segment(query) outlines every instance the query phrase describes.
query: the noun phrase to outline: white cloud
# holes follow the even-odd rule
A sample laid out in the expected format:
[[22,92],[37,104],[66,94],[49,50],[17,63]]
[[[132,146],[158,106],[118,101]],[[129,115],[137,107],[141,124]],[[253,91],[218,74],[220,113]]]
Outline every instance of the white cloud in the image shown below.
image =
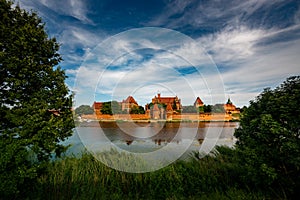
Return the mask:
[[54,17],[58,17],[51,14],[50,15],[49,10],[55,13],[62,15],[70,16],[75,18],[81,21],[81,23],[86,24],[94,24],[94,23],[88,16],[89,11],[87,7],[86,2],[83,0],[67,0],[63,1],[57,0],[41,0],[31,1],[23,0],[19,0],[18,3],[20,3],[21,7],[27,10],[38,10],[40,16],[41,16],[48,19],[53,22],[55,22],[51,18],[50,16]]
[[[216,63],[226,63],[227,68],[223,70],[221,74],[224,81],[227,94],[240,100],[236,103],[240,106],[245,105],[266,87],[273,87],[277,86],[288,77],[292,75],[300,75],[300,69],[299,65],[300,61],[300,40],[289,40],[289,35],[293,34],[293,32],[299,30],[299,25],[285,29],[277,30],[250,30],[246,28],[228,31],[227,29],[214,35],[204,37],[199,39],[198,41],[205,43],[205,47],[214,54],[212,56]],[[279,41],[275,42],[267,42],[275,39],[273,38],[279,38]]]
[[[165,96],[172,96],[177,95],[182,99],[182,103],[186,105],[191,105],[195,100],[196,96],[200,96],[208,103],[224,102],[224,90],[219,90],[220,86],[218,75],[210,75],[207,77],[203,77],[193,74],[184,76],[182,75],[172,67],[161,65],[150,61],[143,63],[139,66],[133,67],[128,71],[124,70],[115,71],[113,70],[105,70],[101,68],[89,70],[87,67],[81,67],[78,72],[77,81],[78,88],[77,89],[78,99],[85,95],[85,100],[89,99],[91,103],[96,96],[101,96],[105,98],[95,100],[99,101],[116,100],[121,100],[125,98],[129,95],[133,95],[140,104],[144,104],[150,101],[153,96],[159,91]],[[76,71],[71,71],[69,72],[73,73]]]
[[79,20],[84,23],[92,23],[92,22],[87,16],[88,10],[86,7],[85,1],[79,0],[66,0],[64,1],[54,0],[49,1],[45,0],[40,0],[40,1],[43,5],[56,12],[64,15],[68,15],[78,19]]
[[[51,35],[56,37],[58,42],[61,44],[60,52],[64,60],[60,65],[71,67],[69,66],[75,67],[79,66],[83,60],[85,55],[86,54],[99,43],[108,36],[104,32],[100,30],[91,32],[86,25],[93,25],[93,22],[87,17],[89,11],[87,8],[87,2],[80,0],[68,0],[64,1],[54,0],[48,1],[44,0],[30,1],[20,0],[20,6],[28,11],[33,10],[38,12],[38,15],[42,17],[43,21],[46,21],[46,31]],[[70,16],[80,20],[81,23],[71,23],[60,15]]]
[[73,49],[80,47],[84,49],[88,49],[94,47],[99,43],[105,38],[105,35],[102,33],[98,33],[100,32],[94,33],[92,32],[79,27],[76,27],[71,25],[71,26],[66,27],[59,36],[58,39],[63,42],[62,43],[63,45]]
[[255,54],[256,48],[256,43],[266,35],[266,31],[261,29],[253,29],[251,30],[246,27],[240,27],[238,28],[227,28],[217,33],[202,37],[198,40],[200,44],[204,46],[207,51],[213,54],[214,59],[218,62],[226,62],[235,60],[236,61],[240,59],[245,59]]
[[[164,11],[150,22],[146,22],[143,24],[174,28],[191,27],[195,31],[213,27],[218,32],[198,38],[196,43],[191,42],[187,37],[184,41],[175,34],[169,35],[167,30],[155,31],[151,28],[145,29],[137,34],[129,32],[121,37],[114,36],[115,40],[104,40],[107,36],[103,32],[97,33],[84,28],[83,24],[94,24],[88,17],[86,2],[82,0],[52,1],[41,0],[37,1],[27,1],[21,0],[20,5],[28,10],[32,9],[38,9],[42,17],[48,19],[51,23],[55,24],[54,33],[58,35],[58,39],[62,44],[62,55],[65,61],[62,65],[70,65],[74,68],[81,65],[81,61],[85,61],[79,69],[66,70],[66,74],[72,77],[77,76],[75,89],[80,96],[80,102],[88,104],[95,100],[103,101],[95,98],[95,94],[104,99],[113,94],[121,100],[131,94],[136,94],[135,98],[142,103],[149,102],[159,89],[163,95],[172,95],[177,94],[182,100],[184,104],[192,104],[196,95],[200,97],[207,103],[221,102],[229,96],[239,106],[245,105],[259,93],[264,87],[277,85],[290,75],[300,75],[299,65],[300,61],[300,40],[294,39],[299,37],[300,28],[299,23],[299,9],[294,16],[294,25],[283,29],[267,29],[259,25],[253,26],[246,21],[254,16],[257,11],[276,6],[281,6],[283,1],[255,0],[244,1],[240,0],[228,1],[225,5],[223,1],[183,1],[179,0],[171,1]],[[156,54],[149,60],[143,60],[143,56],[136,49],[147,48],[167,50]],[[181,69],[195,63],[202,66],[196,69],[199,73],[183,75],[174,69]],[[58,18],[57,14],[71,16],[81,21],[77,24],[70,24],[66,21],[61,23],[56,21]],[[120,69],[103,71],[109,64],[119,66],[128,65]],[[218,64],[222,64],[221,76],[215,67],[210,57]],[[132,63],[127,63],[129,59],[136,61]],[[104,45],[104,50],[97,47]],[[79,55],[85,53],[86,57]],[[157,39],[151,41],[151,37]],[[206,55],[205,49],[210,55]]]
[[285,0],[278,1],[260,0],[250,0],[246,1],[242,0],[220,1],[221,0],[201,1],[193,0],[185,1],[177,0],[175,1],[171,1],[160,14],[147,23],[146,24],[150,26],[163,26],[167,27],[174,28],[182,27],[183,24],[190,25],[195,28],[211,27],[215,27],[217,26],[222,27],[225,25],[236,26],[241,24],[242,20],[250,18],[256,11],[263,8],[266,9],[281,3]]
[[[73,65],[73,67],[79,66],[93,49],[98,44],[107,36],[103,33],[97,32],[99,33],[94,33],[90,31],[86,30],[82,28],[70,25],[58,35],[57,40],[62,44],[61,49],[62,55],[64,60],[62,64],[67,65]],[[80,53],[77,51],[80,50]]]
[[[174,38],[169,35],[169,39],[165,40],[164,34],[156,34],[155,41],[151,41],[152,37],[148,38],[143,35],[138,35],[134,38],[130,37],[113,37],[103,42],[89,53],[78,72],[77,83],[78,98],[87,101],[93,102],[96,96],[96,101],[121,100],[125,98],[129,95],[133,95],[140,104],[144,104],[150,101],[157,91],[161,91],[163,96],[170,95],[178,95],[184,105],[192,105],[198,95],[208,104],[221,103],[225,102],[224,86],[220,74],[209,56],[206,55],[202,47],[192,42],[193,40],[186,37],[184,41],[178,40],[178,35]],[[151,58],[143,60],[144,56],[134,49],[153,48],[154,50]],[[189,67],[194,64],[193,70],[199,73],[185,74],[185,67]],[[107,68],[108,65],[117,66],[125,63],[127,66],[119,68]],[[127,63],[128,59],[132,59],[136,62]],[[76,71],[70,71],[71,74]]]

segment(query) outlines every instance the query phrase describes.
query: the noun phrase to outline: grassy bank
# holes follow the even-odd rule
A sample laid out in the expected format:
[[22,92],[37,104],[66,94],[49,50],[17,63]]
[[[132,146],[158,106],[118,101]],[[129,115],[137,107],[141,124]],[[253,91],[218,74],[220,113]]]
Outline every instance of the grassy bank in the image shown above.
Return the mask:
[[218,155],[201,159],[194,158],[189,161],[179,161],[169,166],[154,172],[137,174],[121,172],[110,168],[95,159],[92,155],[85,154],[80,158],[73,158],[69,157],[55,162],[48,166],[47,171],[38,181],[37,191],[33,193],[31,198],[48,199],[265,199],[269,196],[260,191],[250,189],[248,186],[240,182],[238,166],[230,163],[230,156]]

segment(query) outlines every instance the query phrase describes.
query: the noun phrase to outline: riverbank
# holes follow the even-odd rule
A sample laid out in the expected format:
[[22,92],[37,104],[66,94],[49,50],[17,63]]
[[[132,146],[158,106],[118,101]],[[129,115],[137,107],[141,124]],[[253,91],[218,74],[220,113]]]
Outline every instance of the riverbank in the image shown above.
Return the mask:
[[[75,158],[69,157],[62,160],[56,161],[48,165],[46,172],[39,179],[35,187],[36,191],[31,191],[29,196],[34,199],[201,199],[225,199],[272,199],[272,192],[260,190],[250,185],[241,179],[242,172],[238,165],[232,163],[234,154],[232,150],[221,148],[219,150],[226,152],[222,154],[217,154],[213,157],[206,157],[202,159],[197,159],[197,154],[191,156],[190,161],[178,161],[164,168],[154,172],[148,173],[127,173],[115,170],[110,168],[98,161],[91,154],[85,154],[80,158]],[[126,159],[120,155],[115,155],[120,162],[126,162]]]
[[215,121],[219,122],[224,121],[224,122],[235,121],[239,121],[240,119],[240,115],[231,114],[225,113],[211,113],[207,114],[187,113],[183,113],[185,114],[180,114],[172,115],[172,117],[167,119],[157,119],[159,120],[151,119],[149,116],[145,114],[116,114],[112,115],[104,114],[99,114],[81,115],[80,120],[83,121],[87,121],[96,120],[102,122],[128,121],[133,122],[142,122],[140,123],[149,122],[182,122],[206,122]]

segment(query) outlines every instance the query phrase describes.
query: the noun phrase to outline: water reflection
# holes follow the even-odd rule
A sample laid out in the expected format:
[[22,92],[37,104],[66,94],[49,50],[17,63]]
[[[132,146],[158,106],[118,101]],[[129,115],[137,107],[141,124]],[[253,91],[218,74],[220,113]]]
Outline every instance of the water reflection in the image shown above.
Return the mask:
[[232,146],[235,141],[233,134],[235,129],[238,127],[238,123],[234,122],[204,122],[182,123],[162,123],[158,122],[148,123],[106,122],[102,123],[96,122],[92,122],[88,123],[82,123],[80,127],[77,127],[75,135],[78,134],[76,142],[73,138],[72,143],[81,143],[85,146],[94,147],[92,148],[101,150],[110,143],[119,148],[131,152],[150,152],[155,151],[169,145],[174,150],[182,148],[187,144],[189,144],[189,151],[194,151],[199,149],[210,128],[209,133],[220,132],[220,133],[217,145],[223,145]]

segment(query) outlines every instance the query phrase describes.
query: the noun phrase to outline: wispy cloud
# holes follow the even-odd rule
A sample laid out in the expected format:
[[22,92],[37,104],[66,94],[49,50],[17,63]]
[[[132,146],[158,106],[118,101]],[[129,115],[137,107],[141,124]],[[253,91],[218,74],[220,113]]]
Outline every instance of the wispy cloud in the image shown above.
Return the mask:
[[[254,99],[257,94],[261,92],[264,87],[274,87],[281,83],[285,79],[289,76],[294,75],[300,75],[300,69],[299,67],[300,59],[298,55],[300,55],[300,40],[298,39],[285,38],[284,36],[289,35],[289,33],[299,30],[299,26],[295,24],[295,26],[284,29],[277,30],[273,29],[269,30],[240,28],[231,30],[225,29],[215,34],[210,35],[197,39],[211,54],[217,65],[224,65],[228,66],[221,72],[224,82],[226,90],[226,93],[238,99],[240,105],[247,104],[247,99]],[[278,37],[282,38],[278,41]],[[247,98],[243,98],[243,96],[247,96]]]
[[91,49],[95,47],[95,44],[97,44],[101,42],[106,36],[103,32],[93,32],[83,29],[85,28],[69,25],[68,28],[63,30],[57,38],[59,42],[60,40],[62,45],[62,47],[61,48],[65,58],[66,62],[70,63],[73,62],[78,62],[78,58],[81,62],[84,57]]
[[[53,0],[49,1],[45,0],[39,0],[40,3],[48,8],[61,15],[65,15],[73,17],[79,20],[84,23],[92,24],[93,23],[91,19],[88,18],[87,13],[88,15],[88,10],[86,5],[86,1],[80,0],[64,0],[66,1]],[[22,2],[25,3],[25,1]]]
[[[144,6],[140,4],[135,10],[132,3],[128,9],[126,2],[120,6],[102,2],[93,4],[98,5],[100,10],[96,9],[90,10],[91,2],[82,0],[50,1],[43,0],[31,1],[20,0],[21,7],[38,11],[40,16],[47,22],[46,27],[51,36],[55,36],[62,45],[60,52],[65,60],[62,64],[70,78],[66,81],[79,95],[78,103],[88,104],[95,100],[100,101],[113,99],[120,100],[131,94],[142,104],[148,102],[158,90],[164,95],[177,95],[182,98],[183,104],[192,104],[195,96],[199,96],[207,103],[222,102],[229,95],[238,106],[247,105],[249,100],[254,98],[264,88],[269,86],[273,87],[277,85],[290,75],[299,75],[300,51],[300,2],[291,0],[280,0],[276,1],[262,0],[221,0],[203,1],[191,0],[183,1],[179,0],[167,1],[165,7],[154,7],[163,4],[154,3],[151,12],[147,13],[147,8],[141,12],[136,11]],[[147,26],[154,26],[170,28],[187,34],[186,38],[178,38],[179,32],[175,34],[168,34],[168,29],[153,32],[154,28],[146,28],[138,34],[129,30],[127,34],[120,33],[114,36],[110,34],[141,24]]]
[[[246,1],[240,0],[225,0],[199,1],[195,0],[183,1],[178,0],[172,1],[165,8],[161,14],[153,18],[147,25],[158,26],[163,26],[171,28],[185,30],[185,27],[191,27],[192,29],[199,28],[212,32],[221,28],[228,26],[250,25],[255,26],[270,25],[268,20],[270,13],[264,13],[261,11],[275,7],[282,8],[288,2],[284,1],[253,0]],[[261,18],[257,18],[256,15],[260,15]]]
[[251,30],[246,27],[240,27],[236,28],[228,27],[215,34],[212,34],[199,38],[199,42],[204,48],[208,52],[213,55],[214,59],[215,59],[219,62],[237,61],[238,60],[245,59],[255,54],[256,49],[256,45],[259,40],[263,38],[267,31],[260,29],[255,29]]
[[[287,30],[276,30],[250,29],[246,27],[238,28],[226,28],[216,33],[198,38],[195,43],[186,43],[172,48],[172,52],[166,51],[157,51],[161,47],[151,40],[147,40],[143,37],[136,36],[136,38],[143,38],[142,42],[131,38],[124,37],[120,40],[115,40],[109,41],[106,52],[101,49],[94,49],[89,58],[91,62],[87,61],[85,65],[78,72],[77,80],[79,84],[85,86],[80,90],[92,94],[90,98],[100,97],[104,100],[110,100],[109,98],[120,100],[131,94],[135,96],[141,103],[147,103],[158,90],[163,92],[167,95],[172,95],[176,94],[182,98],[184,104],[192,104],[194,100],[195,96],[200,96],[207,104],[224,102],[224,98],[231,97],[235,102],[239,106],[247,105],[250,99],[252,99],[267,86],[273,86],[277,85],[287,77],[295,74],[299,74],[300,70],[297,66],[300,61],[299,57],[300,53],[300,40],[268,43],[268,45],[261,45],[262,42],[297,28],[290,28]],[[143,44],[148,44],[156,49],[150,59],[143,60],[144,55],[132,50],[139,42]],[[225,63],[227,67],[220,72],[216,70],[211,70],[213,63],[210,59],[210,56],[216,64],[221,65]],[[182,74],[178,69],[185,69],[186,67],[195,67],[194,73],[186,73]],[[122,66],[119,68],[109,68],[109,66]],[[136,60],[128,64],[127,60]],[[205,71],[205,67],[210,70],[210,73]],[[210,55],[205,54],[204,50],[208,51]],[[115,55],[118,59],[113,59]]]
[[[102,43],[90,52],[83,64],[79,69],[77,73],[77,85],[75,89],[79,98],[83,95],[86,100],[91,102],[95,96],[102,97],[101,101],[126,98],[127,95],[134,95],[137,100],[144,104],[150,101],[153,96],[158,90],[165,93],[163,95],[172,95],[176,94],[182,98],[184,104],[193,104],[196,97],[200,95],[210,102],[224,102],[224,90],[223,83],[219,74],[213,63],[200,46],[197,46],[197,42],[177,32],[169,30],[156,28],[146,28],[146,30],[142,29],[133,30],[113,37]],[[188,68],[192,68],[192,73],[184,73],[183,71]],[[130,59],[135,59],[135,62],[126,62]],[[122,66],[124,62],[127,66]],[[119,69],[118,65],[122,65]]]

